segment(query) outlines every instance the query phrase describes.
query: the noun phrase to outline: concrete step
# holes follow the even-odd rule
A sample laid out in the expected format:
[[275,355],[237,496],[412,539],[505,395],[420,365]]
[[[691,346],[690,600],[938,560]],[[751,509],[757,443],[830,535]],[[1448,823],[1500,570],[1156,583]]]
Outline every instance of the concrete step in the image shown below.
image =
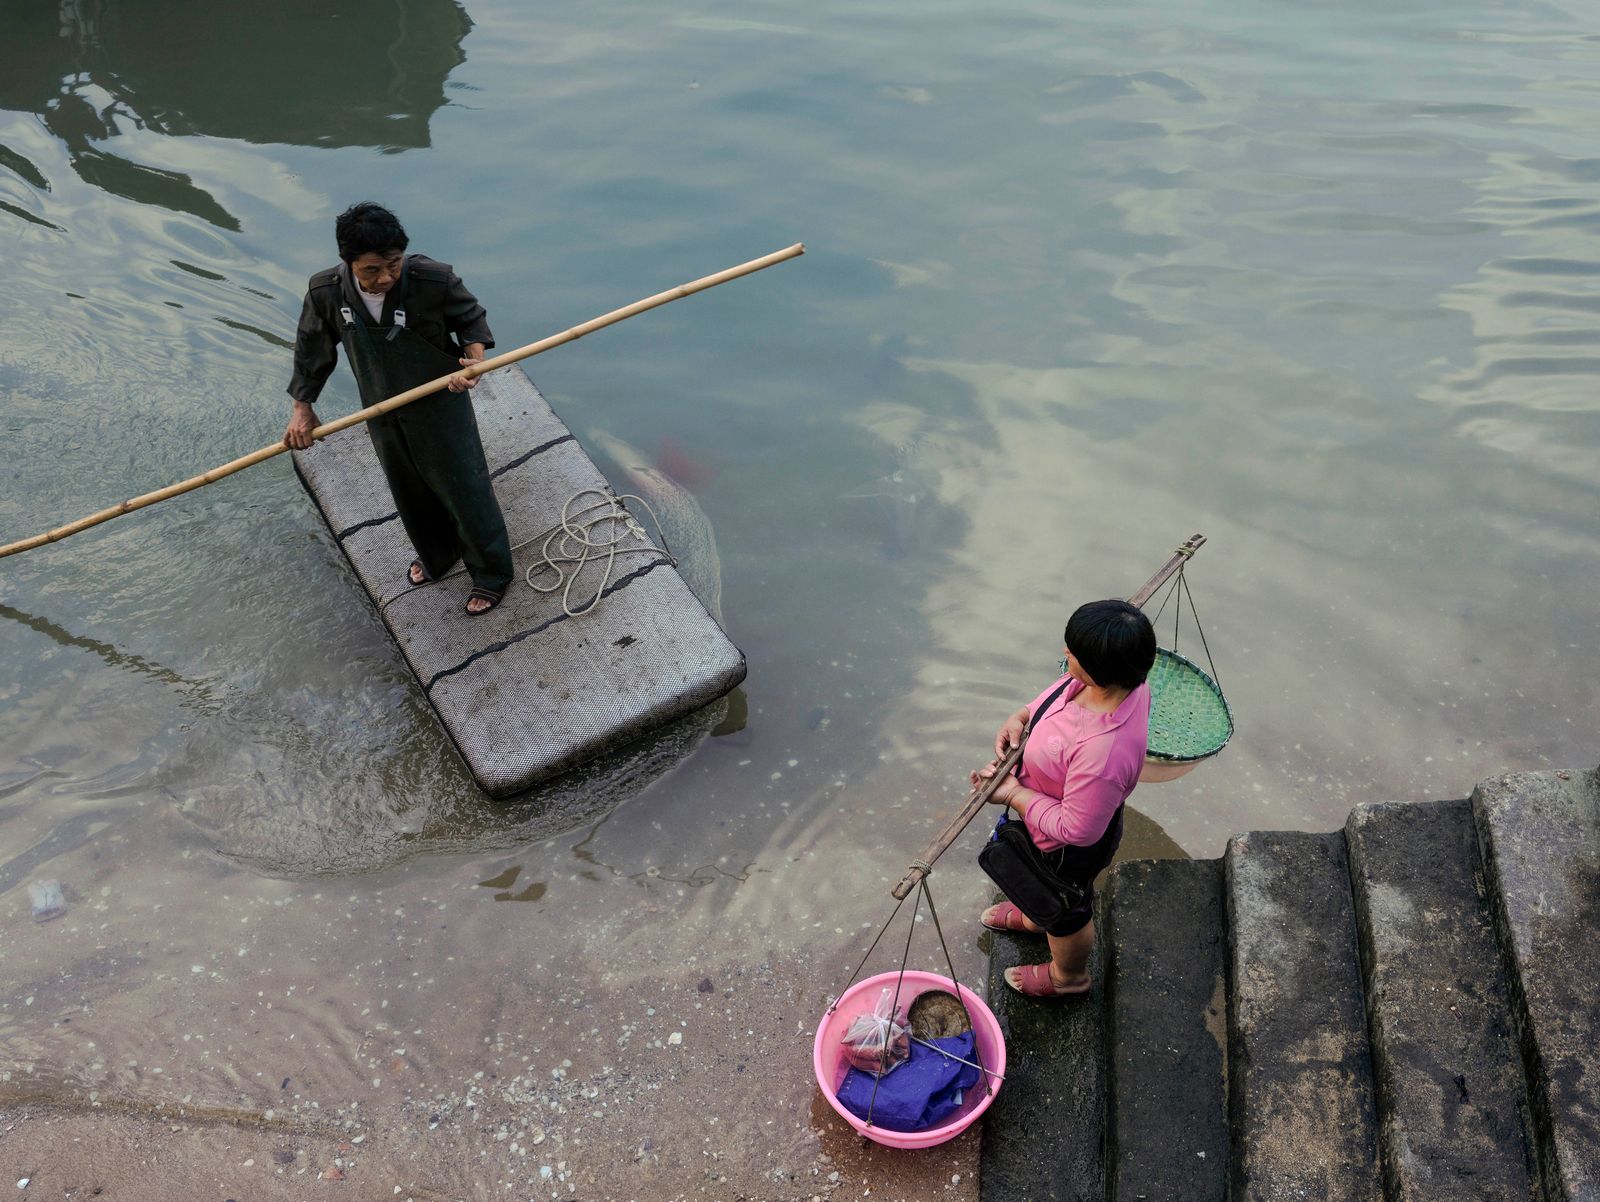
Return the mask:
[[1593,1202],[1600,1197],[1600,1006],[1595,1002],[1600,973],[1600,771],[1532,773],[1491,778],[1477,787],[1471,800],[1501,951],[1509,970],[1512,1009],[1526,1076],[1538,1172],[1547,1202]]
[[1381,1196],[1370,1061],[1345,847],[1342,834],[1315,835],[1292,832],[1257,832],[1231,839],[1225,857],[1226,901],[1230,933],[1229,1064],[1232,1200],[1240,1202],[1304,1199],[1313,1202],[1368,1202]]
[[1226,1202],[1228,1159],[1226,1030],[1226,968],[1222,862],[1218,860],[1144,860],[1123,862],[1113,869],[1107,891],[1104,943],[1106,949],[1107,1127],[1108,1197],[1116,1202],[1181,1198],[1185,1202]]
[[[1097,945],[1089,966],[1096,982],[1091,996],[1079,999],[1038,1000],[1021,997],[1003,982],[1004,968],[1046,960],[1048,953],[1045,937],[987,933],[991,942],[987,1000],[1002,1025],[1008,1058],[1005,1084],[984,1116],[980,1165],[980,1195],[983,1202],[1105,1202],[1103,1149],[1105,1056],[1103,1037],[1103,941],[1097,928]],[[1103,915],[1104,894],[1096,902]]]
[[1476,848],[1470,801],[1357,805],[1347,820],[1345,831],[1364,972],[1384,1180],[1389,1202],[1483,1202],[1488,1199],[1531,1199],[1535,1194],[1524,1127],[1526,1104],[1519,1054],[1512,1032],[1507,987],[1490,916],[1475,872]]

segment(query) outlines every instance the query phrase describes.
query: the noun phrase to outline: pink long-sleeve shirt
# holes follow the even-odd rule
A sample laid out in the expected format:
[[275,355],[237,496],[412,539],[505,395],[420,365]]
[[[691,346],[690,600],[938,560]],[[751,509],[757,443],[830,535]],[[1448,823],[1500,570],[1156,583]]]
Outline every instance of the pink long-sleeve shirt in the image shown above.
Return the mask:
[[[1150,692],[1146,683],[1133,690],[1112,713],[1095,713],[1072,701],[1086,686],[1072,679],[1062,694],[1034,721],[1017,775],[1023,785],[1041,794],[1028,805],[1023,820],[1040,850],[1053,850],[1066,845],[1090,846],[1101,838],[1117,810],[1136,786],[1147,750]],[[1061,682],[1060,677],[1029,704],[1031,714]]]

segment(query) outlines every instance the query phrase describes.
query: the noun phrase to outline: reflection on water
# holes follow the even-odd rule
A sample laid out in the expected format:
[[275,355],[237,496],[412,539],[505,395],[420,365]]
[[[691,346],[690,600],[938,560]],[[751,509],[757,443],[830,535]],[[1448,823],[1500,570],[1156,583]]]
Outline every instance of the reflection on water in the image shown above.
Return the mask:
[[224,701],[214,696],[210,682],[190,678],[164,666],[100,640],[74,635],[47,619],[0,603],[0,619],[16,622],[43,635],[62,646],[80,648],[94,654],[110,667],[131,672],[157,680],[178,690],[188,703],[203,712],[218,713]]
[[[608,331],[605,353],[568,352],[538,369],[561,406],[695,469],[694,538],[726,560],[703,586],[751,657],[750,714],[696,779],[732,791],[747,753],[830,838],[824,793],[840,769],[958,779],[979,730],[1047,674],[1063,613],[1087,596],[1124,594],[1184,532],[1204,527],[1212,541],[1196,570],[1230,674],[1242,735],[1216,765],[1146,802],[1186,846],[1208,846],[1247,823],[1329,824],[1366,792],[1458,792],[1473,773],[1557,753],[1549,715],[1593,694],[1560,653],[1593,616],[1579,589],[1600,553],[1592,528],[1597,227],[1580,101],[1593,82],[1562,9],[1412,14],[1380,29],[1309,9],[1178,21],[1160,35],[1116,12],[1010,9],[1014,38],[950,9],[880,60],[845,53],[858,12],[766,23],[720,13],[606,22],[419,0],[276,8],[187,4],[172,10],[89,0],[54,9],[8,3],[0,68],[0,192],[17,320],[0,346],[0,385],[16,486],[0,496],[0,517],[15,535],[187,474],[277,436],[288,338],[304,272],[328,258],[328,216],[354,195],[389,192],[428,248],[467,263],[500,328],[535,334],[726,258],[727,230],[819,234],[807,265]],[[265,471],[7,567],[6,614],[54,648],[7,638],[13,696],[59,713],[67,694],[36,695],[73,649],[125,679],[107,697],[153,684],[173,694],[123,727],[123,761],[152,766],[191,829],[264,872],[355,871],[438,847],[457,830],[469,848],[583,823],[620,796],[551,797],[552,824],[502,814],[487,837],[466,817],[478,804],[385,642],[290,481]],[[1531,709],[1505,717],[1490,683],[1540,661],[1553,673]],[[1382,693],[1401,718],[1373,723],[1374,684],[1399,666],[1403,684]],[[1397,52],[1436,64],[1425,80],[1383,67]],[[770,730],[791,729],[826,752],[813,760]],[[504,200],[533,188],[535,217]],[[466,135],[505,144],[491,162]],[[846,55],[822,82],[818,54]],[[478,108],[445,104],[458,85]]]
[[[187,2],[161,5],[160,20],[136,0],[63,0],[54,14],[48,5],[9,0],[0,6],[0,108],[36,114],[67,150],[72,168],[83,181],[116,197],[192,215],[227,231],[240,231],[239,218],[187,172],[138,161],[138,148],[120,155],[109,148],[124,134],[236,139],[251,143],[292,143],[325,147],[372,146],[395,150],[428,146],[431,115],[445,103],[444,80],[465,59],[460,46],[472,24],[455,0],[349,0],[334,4],[246,5]],[[0,145],[0,162],[36,187],[48,188],[44,173],[24,153]],[[51,230],[62,228],[22,207],[6,204],[5,211]],[[139,137],[134,146],[151,146],[149,137]]]
[[[331,3],[219,4],[177,0],[153,8],[139,0],[61,0],[59,7],[6,0],[0,12],[8,36],[0,53],[0,107],[42,114],[49,124],[62,109],[61,127],[108,139],[123,125],[169,136],[196,136],[321,146],[424,147],[430,144],[429,118],[445,103],[445,80],[465,59],[461,45],[473,24],[456,0],[335,0]],[[84,92],[97,89],[92,105]]]
[[921,539],[921,524],[936,503],[937,477],[932,471],[913,467],[897,467],[892,473],[874,478],[840,495],[840,501],[869,503],[875,518],[881,523],[887,552],[892,555],[909,555]]

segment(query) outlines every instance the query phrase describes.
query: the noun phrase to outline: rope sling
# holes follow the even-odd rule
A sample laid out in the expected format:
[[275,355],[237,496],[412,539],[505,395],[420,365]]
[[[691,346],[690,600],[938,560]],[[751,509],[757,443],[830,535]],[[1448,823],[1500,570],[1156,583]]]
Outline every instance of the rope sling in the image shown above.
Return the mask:
[[[1220,680],[1185,574],[1186,560],[1167,589],[1151,625],[1158,625],[1169,603],[1175,599],[1171,648],[1158,647],[1156,660],[1147,679],[1151,693],[1147,760],[1159,765],[1190,765],[1218,754],[1231,738],[1234,727],[1231,709],[1222,691]],[[1209,674],[1177,651],[1185,596],[1210,670]]]
[[[977,1027],[963,995],[927,880],[932,870],[931,864],[916,860],[912,866],[923,868],[924,874],[918,881],[917,895],[900,960],[890,1010],[891,1022],[899,1013],[899,1001],[912,940],[923,899],[927,902],[930,916],[943,953],[953,995],[960,1004],[970,1029],[976,1031]],[[838,1002],[860,976],[862,970],[903,906],[908,894],[899,896],[895,906],[851,975],[824,1013],[824,1020],[837,1010]],[[976,1039],[973,1043],[974,1061],[968,1061],[913,1035],[907,1031],[908,1038],[952,1060],[978,1069],[987,1090],[992,1093],[997,1091],[1004,1078],[990,1072],[984,1065]],[[872,1074],[874,1079],[865,1122],[871,1128],[878,1089],[886,1072]]]

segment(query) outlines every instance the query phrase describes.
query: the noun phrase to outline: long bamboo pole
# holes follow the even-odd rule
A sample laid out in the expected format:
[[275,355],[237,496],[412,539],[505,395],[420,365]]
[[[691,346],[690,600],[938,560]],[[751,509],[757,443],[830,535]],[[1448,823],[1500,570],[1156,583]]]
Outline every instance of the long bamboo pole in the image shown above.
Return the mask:
[[[933,863],[952,845],[962,832],[984,808],[999,785],[1012,771],[1019,760],[1031,729],[1031,722],[1019,741],[1000,762],[995,773],[975,787],[963,806],[925,850],[921,859],[913,864],[891,892],[896,901],[904,899],[919,881],[931,873]],[[1195,534],[1178,547],[1170,558],[1129,601],[1140,608],[1206,541],[1203,535]]]
[[903,900],[920,881],[931,873],[933,864],[952,844],[988,803],[993,793],[1013,770],[1020,759],[1026,736],[1025,732],[1023,741],[1012,747],[1001,761],[994,775],[976,786],[964,805],[923,853],[922,859],[912,865],[891,892],[895,900]]
[[[764,269],[805,253],[804,245],[797,243],[787,248],[650,296],[541,340],[430,381],[354,413],[316,427],[311,436],[318,440],[396,409],[441,390],[456,373],[474,378],[578,339],[590,333],[656,307]],[[208,485],[285,452],[288,448],[280,441],[186,480],[128,500],[42,534],[0,546],[0,558],[56,542],[114,518]]]

